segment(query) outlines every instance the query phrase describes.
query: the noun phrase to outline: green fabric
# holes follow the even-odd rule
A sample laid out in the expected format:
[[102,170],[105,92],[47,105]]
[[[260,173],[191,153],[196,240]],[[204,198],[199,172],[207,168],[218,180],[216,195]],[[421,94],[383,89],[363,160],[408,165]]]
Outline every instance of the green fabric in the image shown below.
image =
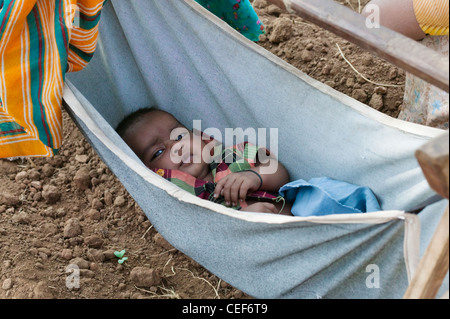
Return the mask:
[[253,41],[259,41],[259,36],[265,33],[265,27],[257,15],[249,0],[195,0],[200,4],[214,14],[229,24],[229,25],[249,39]]

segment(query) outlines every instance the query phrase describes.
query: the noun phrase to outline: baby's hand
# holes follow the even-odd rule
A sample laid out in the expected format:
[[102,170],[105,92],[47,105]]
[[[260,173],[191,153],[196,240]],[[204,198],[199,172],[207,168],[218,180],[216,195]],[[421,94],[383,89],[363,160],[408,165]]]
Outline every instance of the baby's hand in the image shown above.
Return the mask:
[[216,185],[214,193],[214,197],[217,198],[220,196],[223,196],[227,206],[236,206],[239,200],[245,200],[248,193],[258,190],[261,185],[261,181],[257,174],[251,172],[245,171],[236,173],[232,173],[221,179]]
[[241,209],[241,211],[256,212],[268,213],[272,213],[276,214],[279,213],[275,205],[271,203],[267,202],[258,202]]

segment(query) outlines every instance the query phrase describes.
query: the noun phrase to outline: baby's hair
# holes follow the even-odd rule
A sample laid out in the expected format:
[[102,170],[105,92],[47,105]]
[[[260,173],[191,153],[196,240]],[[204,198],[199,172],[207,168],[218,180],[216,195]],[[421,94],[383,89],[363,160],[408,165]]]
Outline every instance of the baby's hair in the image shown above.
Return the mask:
[[130,114],[121,121],[118,125],[116,129],[116,131],[119,135],[119,136],[123,138],[129,129],[137,124],[142,119],[144,115],[153,111],[156,111],[157,109],[153,107],[147,107],[138,110]]

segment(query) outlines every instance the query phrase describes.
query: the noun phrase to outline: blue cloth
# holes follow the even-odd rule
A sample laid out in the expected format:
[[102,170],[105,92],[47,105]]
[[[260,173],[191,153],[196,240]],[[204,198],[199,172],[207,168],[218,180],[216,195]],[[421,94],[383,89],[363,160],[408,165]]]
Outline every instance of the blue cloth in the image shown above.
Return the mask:
[[293,181],[281,187],[279,191],[280,195],[293,204],[291,211],[293,215],[306,217],[315,215],[317,216],[333,214],[340,214],[361,213],[379,211],[380,207],[378,201],[372,191],[367,187],[359,186],[325,177],[314,178],[307,182],[301,179]]

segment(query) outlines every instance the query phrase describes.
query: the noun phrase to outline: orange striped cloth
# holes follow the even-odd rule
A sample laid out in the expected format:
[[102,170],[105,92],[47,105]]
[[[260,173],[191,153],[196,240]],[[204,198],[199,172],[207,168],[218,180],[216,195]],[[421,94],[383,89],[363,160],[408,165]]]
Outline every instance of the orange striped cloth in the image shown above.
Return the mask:
[[96,46],[101,11],[107,0],[0,0],[0,158],[22,156],[53,156],[62,145],[62,121],[61,106],[65,74],[83,69],[93,56]]
[[415,14],[418,22],[423,31],[427,34],[434,35],[449,35],[449,0],[413,0]]

